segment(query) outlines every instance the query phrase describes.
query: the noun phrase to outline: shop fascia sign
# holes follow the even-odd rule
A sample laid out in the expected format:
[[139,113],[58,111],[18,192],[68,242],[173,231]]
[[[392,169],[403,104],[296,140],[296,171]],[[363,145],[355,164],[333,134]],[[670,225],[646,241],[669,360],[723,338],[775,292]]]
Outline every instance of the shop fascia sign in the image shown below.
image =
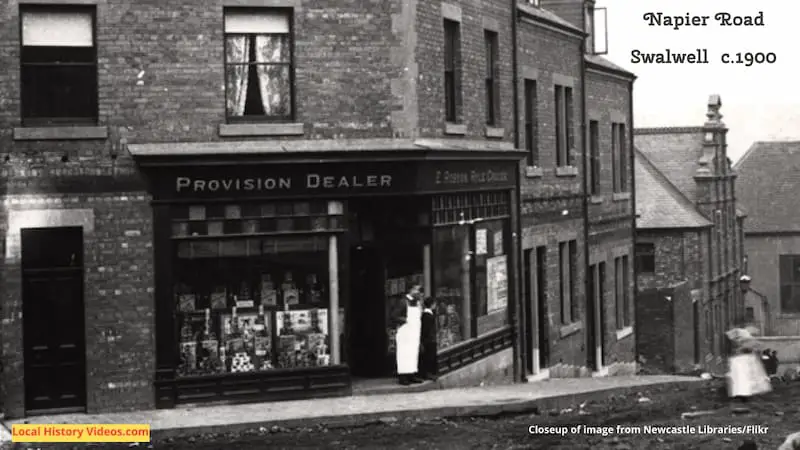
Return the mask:
[[349,175],[338,176],[309,173],[299,179],[293,176],[263,177],[222,177],[216,178],[181,176],[175,179],[175,189],[176,193],[195,192],[211,192],[268,191],[283,190],[290,191],[299,188],[303,190],[329,190],[369,188],[392,189],[393,176],[389,174]]
[[436,161],[426,162],[353,164],[331,164],[264,166],[253,171],[253,167],[205,167],[172,175],[164,180],[171,184],[164,187],[174,195],[185,196],[197,195],[208,196],[240,193],[245,194],[271,193],[356,192],[379,192],[449,191],[473,187],[490,186],[504,187],[513,186],[516,164],[476,161]]

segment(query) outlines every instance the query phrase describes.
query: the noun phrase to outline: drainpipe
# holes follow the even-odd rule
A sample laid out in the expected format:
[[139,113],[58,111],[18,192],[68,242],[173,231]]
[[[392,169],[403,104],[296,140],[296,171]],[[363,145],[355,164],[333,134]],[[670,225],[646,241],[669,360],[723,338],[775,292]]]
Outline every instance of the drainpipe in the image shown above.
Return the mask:
[[[515,305],[513,329],[516,335],[513,340],[514,350],[514,379],[525,382],[527,378],[525,371],[525,358],[529,357],[529,343],[523,344],[522,340],[526,335],[527,326],[531,326],[525,323],[525,314],[520,313],[525,310],[522,307],[525,296],[524,287],[525,283],[522,282],[524,262],[522,258],[524,254],[522,250],[522,225],[521,214],[522,210],[521,179],[522,175],[518,169],[516,180],[516,202],[512,207],[516,207],[516,222],[515,226],[517,234],[513,251],[517,253],[517,259],[515,283],[517,287]],[[517,26],[518,19],[517,0],[510,0],[512,20],[511,24],[512,44],[512,63],[513,123],[514,143],[515,149],[520,149],[519,122],[519,104],[518,93],[519,89],[518,64],[518,49]]]
[[[629,143],[628,148],[629,156],[629,160],[631,203],[631,228],[632,232],[631,253],[635,261],[635,250],[637,234],[636,231],[636,221],[637,215],[636,206],[635,169],[634,132],[635,128],[634,123],[634,98],[633,93],[635,77],[629,81],[629,93],[628,104],[630,127],[630,132],[628,133]],[[639,357],[639,323],[639,309],[636,304],[636,298],[638,294],[638,279],[636,271],[634,270],[633,282],[634,318],[634,362],[638,365]]]
[[[594,298],[589,299],[588,295],[593,289],[589,275],[590,261],[590,246],[589,239],[590,235],[589,204],[589,189],[588,174],[590,169],[587,165],[587,121],[588,113],[586,109],[586,69],[587,39],[585,35],[580,44],[580,73],[581,107],[581,163],[583,167],[582,174],[582,209],[584,252],[584,297],[587,307],[594,307]],[[595,348],[589,348],[587,344],[593,340],[588,334],[589,331],[597,332],[596,327],[590,327],[588,322],[584,328],[587,332],[585,336],[585,344],[587,360],[590,354],[595,354]],[[585,11],[581,10],[585,26],[582,28],[586,30],[585,17]],[[599,311],[595,311],[595,316],[603,317]],[[600,361],[595,361],[595,366],[599,367]],[[588,314],[584,314],[585,319],[588,319]],[[597,317],[592,317],[596,324]]]

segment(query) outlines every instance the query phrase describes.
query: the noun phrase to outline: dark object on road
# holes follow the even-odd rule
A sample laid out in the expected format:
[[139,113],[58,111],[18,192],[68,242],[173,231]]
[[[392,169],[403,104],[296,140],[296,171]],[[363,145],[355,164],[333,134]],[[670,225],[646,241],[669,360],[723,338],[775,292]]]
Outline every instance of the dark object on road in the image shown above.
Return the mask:
[[776,351],[770,349],[766,349],[762,352],[761,359],[762,363],[764,366],[767,375],[771,376],[777,374],[779,363]]
[[758,450],[758,446],[757,445],[754,441],[750,440],[747,440],[742,443],[742,445],[738,447],[738,450]]

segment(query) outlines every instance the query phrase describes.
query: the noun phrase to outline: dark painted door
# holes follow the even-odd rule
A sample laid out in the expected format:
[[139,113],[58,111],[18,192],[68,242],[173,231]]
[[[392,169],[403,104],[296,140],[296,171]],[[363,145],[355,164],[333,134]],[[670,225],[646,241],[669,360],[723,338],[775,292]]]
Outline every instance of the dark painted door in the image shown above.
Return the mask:
[[385,375],[386,370],[385,365],[387,346],[385,327],[382,319],[385,315],[385,297],[384,293],[385,265],[379,249],[375,247],[366,245],[354,247],[351,251],[350,259],[351,269],[351,303],[350,314],[352,318],[350,342],[351,368],[353,376],[370,377],[379,377]]
[[84,308],[83,297],[83,236],[81,227],[63,227],[58,228],[24,229],[21,234],[22,248],[23,290],[23,327],[25,407],[29,413],[85,409],[86,395]]
[[593,370],[599,370],[599,362],[597,356],[597,300],[597,265],[591,265],[589,269],[588,292],[586,296],[587,301],[586,314],[586,327],[587,348],[586,350],[588,366]]
[[526,249],[524,252],[523,264],[524,262],[524,292],[526,292],[524,306],[525,322],[526,326],[525,331],[525,341],[528,352],[528,356],[526,359],[526,369],[528,374],[534,374],[534,351],[537,347],[537,343],[534,337],[538,324],[534,322],[536,304],[535,301],[535,293],[532,289],[534,285],[535,278],[532,269],[533,249]]
[[536,248],[536,295],[538,314],[539,360],[540,368],[545,369],[549,367],[550,361],[550,342],[549,335],[550,331],[549,324],[549,309],[547,303],[547,247],[541,246]]

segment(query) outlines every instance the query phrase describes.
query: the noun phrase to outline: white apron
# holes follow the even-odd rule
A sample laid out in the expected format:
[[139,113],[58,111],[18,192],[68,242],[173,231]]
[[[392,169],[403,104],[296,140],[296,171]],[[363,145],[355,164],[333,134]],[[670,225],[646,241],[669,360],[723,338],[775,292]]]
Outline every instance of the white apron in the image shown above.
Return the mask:
[[730,372],[727,375],[729,397],[747,397],[772,391],[771,383],[764,369],[759,357],[755,354],[749,354],[738,354],[729,358],[729,368]]
[[400,375],[408,375],[418,373],[418,363],[420,340],[422,306],[409,306],[407,309],[407,315],[406,322],[397,329],[396,338],[396,347],[397,373]]

